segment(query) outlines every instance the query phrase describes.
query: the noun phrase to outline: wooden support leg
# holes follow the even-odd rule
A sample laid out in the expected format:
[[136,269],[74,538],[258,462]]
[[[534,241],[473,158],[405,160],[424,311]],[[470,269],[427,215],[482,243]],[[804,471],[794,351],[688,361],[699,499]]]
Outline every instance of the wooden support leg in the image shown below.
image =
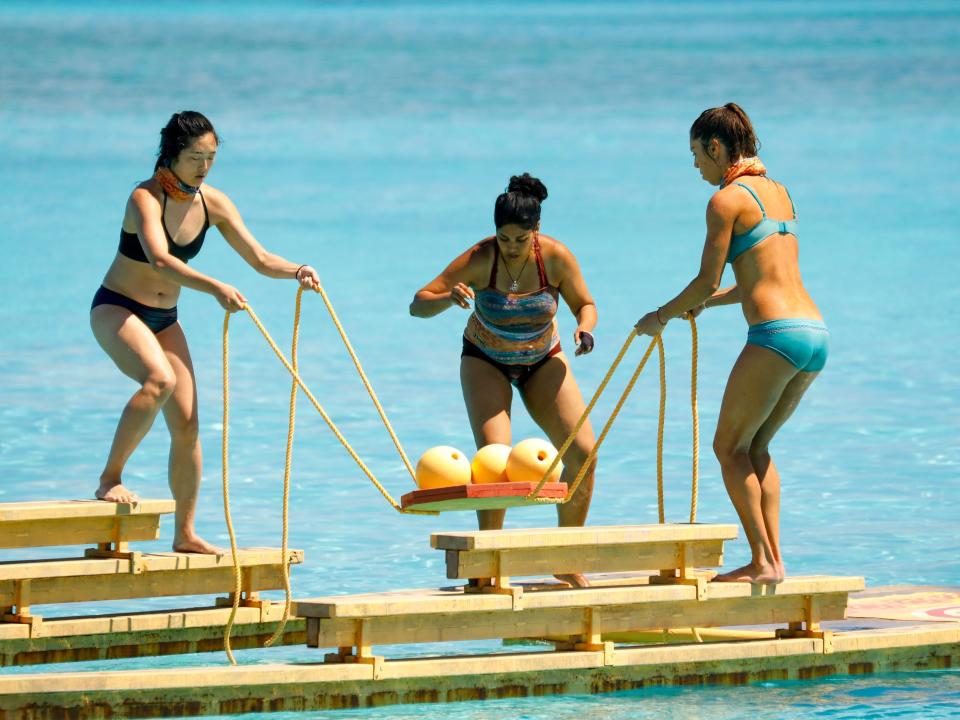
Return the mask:
[[30,625],[30,636],[33,637],[35,630],[42,622],[42,617],[30,614],[30,579],[14,580],[14,606],[6,608],[0,620],[7,622]]
[[142,553],[138,551],[130,551],[129,542],[121,539],[124,535],[123,530],[124,516],[119,516],[115,518],[113,530],[113,541],[105,543],[98,543],[97,548],[87,548],[84,553],[85,557],[96,558],[129,559],[130,563],[130,574],[141,574],[143,570]]
[[508,562],[501,552],[495,551],[495,565],[497,569],[493,584],[467,585],[464,591],[468,593],[489,593],[510,595],[512,599],[512,610],[523,610],[523,588],[512,585],[509,574]]
[[809,595],[804,597],[804,620],[800,622],[791,622],[786,629],[782,628],[776,630],[776,638],[794,638],[798,637],[820,639],[822,643],[823,653],[828,654],[834,653],[833,632],[829,630],[823,630],[820,625],[822,614],[820,608],[820,600],[818,596]]
[[603,652],[604,665],[612,664],[614,648],[614,642],[602,640],[602,628],[600,622],[601,609],[597,608],[584,608],[584,633],[578,637],[572,637],[566,640],[558,640],[552,641],[556,651],[584,651]]
[[372,647],[369,643],[369,621],[365,619],[356,619],[355,624],[355,637],[353,646],[339,646],[337,653],[329,653],[324,656],[324,663],[354,663],[371,665],[374,680],[381,677],[384,658],[373,654]]
[[706,600],[707,586],[707,576],[697,573],[693,564],[693,552],[687,543],[680,543],[676,568],[664,569],[660,571],[659,575],[650,577],[650,584],[678,584],[695,586],[697,600]]

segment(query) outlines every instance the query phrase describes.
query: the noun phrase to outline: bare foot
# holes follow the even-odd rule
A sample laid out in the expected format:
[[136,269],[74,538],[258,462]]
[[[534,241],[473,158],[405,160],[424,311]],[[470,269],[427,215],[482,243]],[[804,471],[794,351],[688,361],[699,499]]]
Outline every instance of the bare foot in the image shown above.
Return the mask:
[[135,503],[140,500],[139,496],[125,487],[122,483],[116,483],[101,481],[101,483],[95,492],[95,497],[100,500],[117,503]]
[[779,561],[776,566],[778,577],[778,582],[782,582],[786,576],[785,566],[783,562]]
[[225,550],[209,543],[198,536],[194,535],[174,542],[172,548],[174,552],[195,553],[202,554],[225,555]]
[[782,579],[776,566],[765,564],[757,566],[751,563],[726,573],[717,576],[713,578],[712,582],[747,582],[757,584],[773,584],[781,582]]
[[592,587],[590,583],[581,573],[573,573],[569,574],[561,574],[553,575],[556,579],[566,583],[571,587],[583,588]]

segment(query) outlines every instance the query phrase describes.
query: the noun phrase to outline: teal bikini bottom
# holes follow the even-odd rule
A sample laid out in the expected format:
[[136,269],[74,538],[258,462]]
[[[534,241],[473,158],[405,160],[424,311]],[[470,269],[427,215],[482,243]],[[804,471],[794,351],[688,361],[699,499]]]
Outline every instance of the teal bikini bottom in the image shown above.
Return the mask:
[[824,323],[817,320],[800,318],[773,320],[750,326],[748,332],[747,343],[770,349],[783,357],[801,371],[808,372],[818,372],[825,366],[828,353],[829,333]]

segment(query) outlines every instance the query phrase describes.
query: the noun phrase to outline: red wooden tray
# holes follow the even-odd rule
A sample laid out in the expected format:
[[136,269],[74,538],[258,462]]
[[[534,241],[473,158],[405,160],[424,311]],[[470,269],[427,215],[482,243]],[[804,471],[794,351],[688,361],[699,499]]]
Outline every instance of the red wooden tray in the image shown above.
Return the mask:
[[526,498],[536,487],[537,483],[529,482],[507,482],[472,484],[413,491],[401,496],[401,507],[411,509],[435,511],[501,509],[510,507],[525,506],[548,503],[560,503],[566,498],[567,484],[557,482],[544,484],[535,500]]

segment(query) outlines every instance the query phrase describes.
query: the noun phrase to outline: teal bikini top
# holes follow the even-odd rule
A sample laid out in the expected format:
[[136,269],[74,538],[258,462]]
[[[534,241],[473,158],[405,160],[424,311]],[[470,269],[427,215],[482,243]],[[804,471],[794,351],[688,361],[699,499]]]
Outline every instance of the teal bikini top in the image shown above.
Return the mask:
[[732,236],[727,258],[727,262],[732,264],[739,256],[771,235],[776,234],[791,234],[798,237],[798,229],[799,225],[795,208],[791,197],[791,208],[793,212],[793,218],[785,221],[779,221],[767,217],[764,206],[755,192],[745,184],[737,182],[735,184],[746,189],[755,199],[761,210],[763,217],[754,227],[744,233]]

